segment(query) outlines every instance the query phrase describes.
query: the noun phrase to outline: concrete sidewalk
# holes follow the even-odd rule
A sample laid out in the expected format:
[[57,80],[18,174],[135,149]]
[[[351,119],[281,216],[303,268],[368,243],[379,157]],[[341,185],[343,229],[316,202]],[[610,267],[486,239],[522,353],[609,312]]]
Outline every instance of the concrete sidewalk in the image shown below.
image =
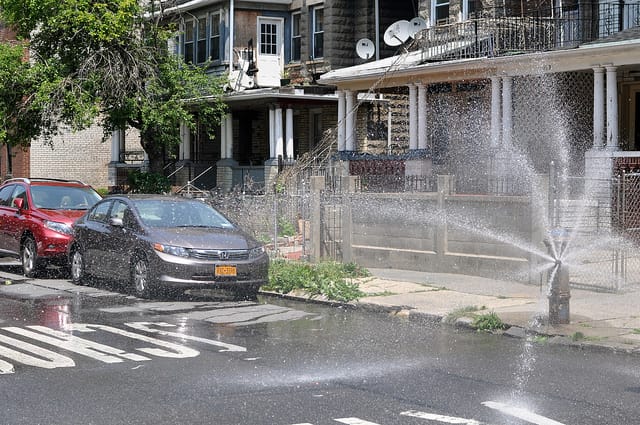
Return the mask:
[[[627,352],[640,352],[640,287],[630,288],[623,292],[607,293],[572,288],[570,302],[570,324],[551,326],[546,321],[548,310],[547,288],[508,281],[502,281],[472,276],[384,269],[369,269],[373,276],[363,279],[360,288],[369,295],[354,303],[364,308],[381,309],[413,318],[440,321],[465,308],[476,307],[478,315],[494,312],[511,328],[507,333],[514,336],[524,336],[529,333],[549,336],[552,342],[607,348]],[[471,320],[463,319],[458,324],[468,324]]]

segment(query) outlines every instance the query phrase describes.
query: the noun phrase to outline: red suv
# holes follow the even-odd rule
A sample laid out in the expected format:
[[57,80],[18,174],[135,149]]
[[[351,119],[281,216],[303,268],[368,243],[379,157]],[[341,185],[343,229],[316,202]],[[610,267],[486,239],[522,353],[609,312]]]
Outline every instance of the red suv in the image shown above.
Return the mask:
[[15,178],[5,181],[0,187],[0,255],[11,256],[21,259],[24,275],[28,277],[35,277],[50,264],[66,267],[68,263],[67,258],[67,247],[72,238],[72,224],[102,197],[91,187],[81,182],[55,179],[31,178]]

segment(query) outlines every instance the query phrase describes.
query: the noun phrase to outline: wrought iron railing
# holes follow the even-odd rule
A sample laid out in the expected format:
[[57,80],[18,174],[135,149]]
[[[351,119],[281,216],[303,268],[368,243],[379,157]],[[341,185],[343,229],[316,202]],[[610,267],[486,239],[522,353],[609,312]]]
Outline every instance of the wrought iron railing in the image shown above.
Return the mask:
[[548,9],[524,10],[507,10],[503,8],[485,9],[476,12],[474,18],[466,21],[430,27],[416,34],[414,47],[423,51],[424,61],[436,61],[489,56],[499,56],[525,52],[554,50],[572,48],[582,44],[606,38],[627,29],[640,26],[640,1],[635,0],[626,2],[614,1],[605,3],[599,2],[577,2],[573,5]]

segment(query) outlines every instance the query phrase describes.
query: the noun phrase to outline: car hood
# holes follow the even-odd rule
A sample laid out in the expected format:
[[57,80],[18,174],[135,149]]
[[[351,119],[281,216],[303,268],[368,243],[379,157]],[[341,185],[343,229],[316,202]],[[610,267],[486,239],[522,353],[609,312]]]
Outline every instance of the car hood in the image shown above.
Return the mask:
[[39,209],[38,214],[44,219],[59,222],[66,223],[71,225],[79,218],[83,216],[86,212],[86,210],[55,210]]
[[186,248],[207,249],[250,249],[260,245],[252,237],[240,230],[236,229],[210,228],[184,227],[178,228],[151,228],[147,233],[151,241],[168,245],[178,246]]

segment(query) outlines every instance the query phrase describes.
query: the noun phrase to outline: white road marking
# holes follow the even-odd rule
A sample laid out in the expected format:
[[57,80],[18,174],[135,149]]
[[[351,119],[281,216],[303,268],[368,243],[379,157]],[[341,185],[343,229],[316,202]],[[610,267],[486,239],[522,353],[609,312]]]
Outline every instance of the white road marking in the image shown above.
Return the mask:
[[[20,351],[17,351],[0,345],[0,355],[5,357],[27,365],[50,369],[61,367],[71,367],[75,366],[74,361],[70,358],[26,342],[3,335],[0,335],[0,342],[6,344],[13,346],[21,350],[30,352],[40,357],[35,357]],[[7,362],[0,360],[0,373],[13,373],[14,369],[13,365]]]
[[481,425],[481,422],[476,421],[476,420],[442,415],[425,412],[411,410],[409,411],[401,412],[400,415],[418,418],[441,422],[450,424],[469,425]]
[[175,352],[172,352],[157,348],[137,348],[137,350],[149,354],[161,357],[176,358],[184,358],[195,357],[199,355],[199,351],[189,348],[185,346],[134,333],[110,326],[94,324],[73,324],[73,329],[82,332],[92,332],[96,329],[124,336],[130,338],[135,339],[166,348]]
[[[122,350],[77,337],[73,335],[55,330],[42,326],[29,326],[31,330],[15,327],[4,327],[3,330],[52,345],[57,347],[107,363],[118,363],[123,361],[122,357],[132,360],[138,361],[151,359],[141,356],[132,357]],[[43,333],[34,332],[35,329]]]
[[503,413],[523,420],[536,425],[564,425],[559,422],[534,413],[527,410],[526,409],[508,405],[504,403],[489,401],[481,403],[485,406],[499,411]]
[[153,329],[149,326],[167,327],[176,327],[178,326],[163,322],[133,322],[131,323],[125,323],[126,326],[139,330],[155,333],[165,336],[169,336],[203,343],[221,347],[224,347],[218,351],[221,352],[245,352],[247,351],[245,347],[235,345],[222,342],[184,334],[156,329]]
[[15,371],[14,367],[12,364],[2,360],[0,360],[0,374],[5,374],[14,373]]
[[[156,347],[140,347],[135,350],[155,356],[169,358],[187,358],[199,356],[200,352],[180,344],[165,341],[145,335],[110,326],[95,324],[78,324],[70,324],[66,332],[39,325],[26,326],[25,328],[15,327],[0,327],[0,331],[4,331],[47,344],[106,363],[120,363],[125,360],[136,361],[148,361],[152,359],[139,354],[127,352],[118,348],[102,344],[74,335],[71,331],[88,334],[100,331],[118,335],[150,344]],[[72,367],[76,364],[71,358],[27,342],[0,333],[0,356],[26,365],[50,369],[61,367]],[[131,328],[157,334],[221,347],[220,352],[247,352],[246,347],[230,344],[219,341],[158,329],[151,327],[170,328],[177,326],[162,322],[131,322],[124,324]],[[0,358],[0,374],[15,373],[14,365]]]
[[378,424],[371,422],[359,419],[360,418],[356,418],[350,417],[352,418],[345,418],[333,419],[337,422],[338,422],[350,425],[378,425]]

